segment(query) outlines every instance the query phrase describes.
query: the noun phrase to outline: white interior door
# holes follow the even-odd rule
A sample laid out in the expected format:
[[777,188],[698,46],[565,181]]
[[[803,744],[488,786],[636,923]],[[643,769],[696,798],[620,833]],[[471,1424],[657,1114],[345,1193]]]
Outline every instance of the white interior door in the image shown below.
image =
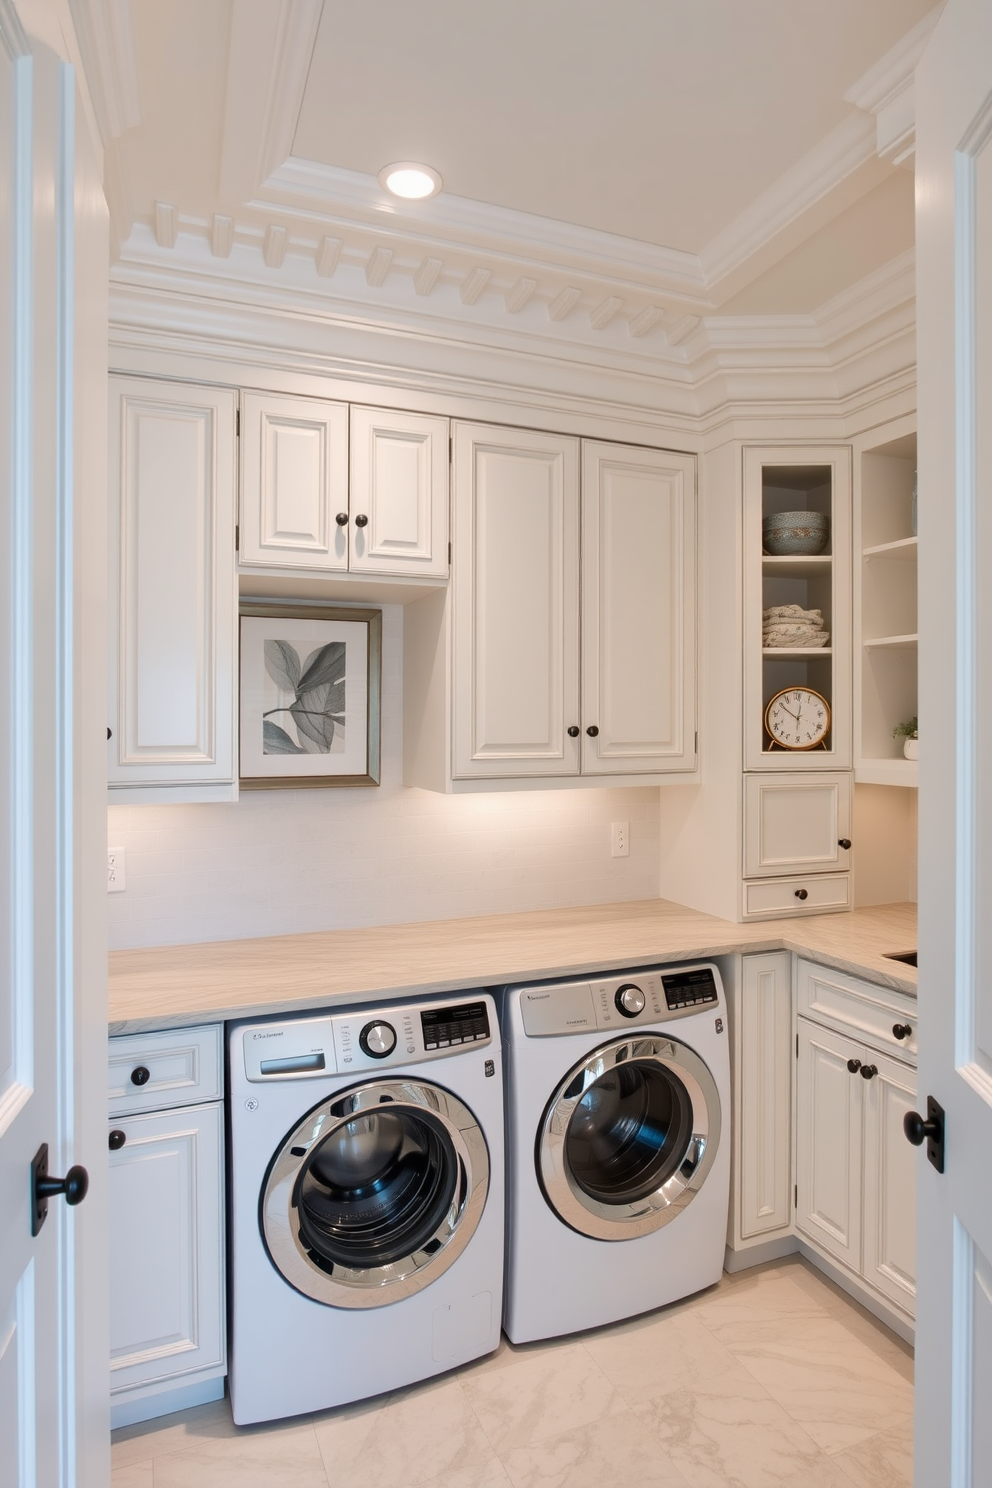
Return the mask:
[[919,1113],[933,1096],[945,1110],[946,1155],[943,1175],[918,1155],[918,1241],[916,1477],[917,1487],[982,1488],[992,1481],[992,1084],[992,772],[988,766],[992,726],[992,270],[992,9],[986,0],[949,0],[917,72],[917,277],[919,396],[921,759]]
[[[88,1038],[76,1034],[106,1016],[92,969],[105,972],[101,893],[92,894],[106,843],[102,797],[103,639],[107,234],[98,162],[78,114],[73,70],[23,34],[12,6],[0,6],[0,385],[0,1047],[0,1484],[36,1488],[107,1482],[105,1231],[98,1222],[103,1201],[102,1144],[89,1121],[95,1102]],[[81,1211],[53,1197],[44,1225],[32,1234],[31,1164],[44,1143],[54,1178],[81,1161],[91,1170],[92,1193]]]

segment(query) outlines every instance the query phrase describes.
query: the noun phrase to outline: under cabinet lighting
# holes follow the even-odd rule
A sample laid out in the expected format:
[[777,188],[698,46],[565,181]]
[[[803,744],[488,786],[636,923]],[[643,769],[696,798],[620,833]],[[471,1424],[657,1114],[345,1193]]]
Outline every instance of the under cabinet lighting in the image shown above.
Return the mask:
[[379,184],[398,197],[418,200],[428,198],[438,193],[442,186],[442,179],[438,172],[427,166],[412,162],[399,162],[383,167],[378,176]]

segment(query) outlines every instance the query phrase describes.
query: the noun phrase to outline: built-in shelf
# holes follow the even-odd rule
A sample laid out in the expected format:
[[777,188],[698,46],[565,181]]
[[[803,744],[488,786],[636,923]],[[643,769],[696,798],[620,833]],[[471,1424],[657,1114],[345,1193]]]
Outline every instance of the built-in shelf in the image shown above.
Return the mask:
[[785,659],[827,657],[832,656],[832,647],[811,647],[807,648],[799,647],[791,648],[777,647],[775,648],[763,648],[762,655],[766,658],[776,659],[774,658]]
[[806,579],[830,576],[832,561],[831,555],[792,555],[778,556],[762,555],[762,575],[767,578],[777,578]]
[[855,783],[911,787],[918,787],[918,761],[901,758],[888,758],[886,759],[864,759],[855,765]]
[[908,634],[865,639],[863,643],[866,650],[885,647],[894,650],[911,650],[916,648],[918,643],[918,634]]
[[890,561],[911,562],[916,561],[918,549],[918,537],[912,536],[907,538],[863,548],[863,556],[867,559],[882,559]]

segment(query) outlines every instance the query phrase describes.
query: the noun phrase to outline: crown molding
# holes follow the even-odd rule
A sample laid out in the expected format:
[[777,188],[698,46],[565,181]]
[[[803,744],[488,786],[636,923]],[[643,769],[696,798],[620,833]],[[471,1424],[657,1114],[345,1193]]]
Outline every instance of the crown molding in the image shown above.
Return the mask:
[[69,8],[98,123],[105,148],[141,122],[139,75],[132,0],[69,0]]
[[915,153],[915,71],[943,9],[943,2],[933,9],[847,91],[845,98],[874,119],[876,151],[879,157],[897,165],[910,163]]

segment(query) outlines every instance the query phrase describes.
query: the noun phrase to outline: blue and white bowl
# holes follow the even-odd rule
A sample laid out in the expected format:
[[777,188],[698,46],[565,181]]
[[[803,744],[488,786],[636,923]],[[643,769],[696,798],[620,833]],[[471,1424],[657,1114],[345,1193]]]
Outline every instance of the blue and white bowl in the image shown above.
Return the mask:
[[803,555],[817,555],[823,552],[829,540],[830,525],[828,515],[815,511],[778,512],[762,519],[763,550],[770,556]]

